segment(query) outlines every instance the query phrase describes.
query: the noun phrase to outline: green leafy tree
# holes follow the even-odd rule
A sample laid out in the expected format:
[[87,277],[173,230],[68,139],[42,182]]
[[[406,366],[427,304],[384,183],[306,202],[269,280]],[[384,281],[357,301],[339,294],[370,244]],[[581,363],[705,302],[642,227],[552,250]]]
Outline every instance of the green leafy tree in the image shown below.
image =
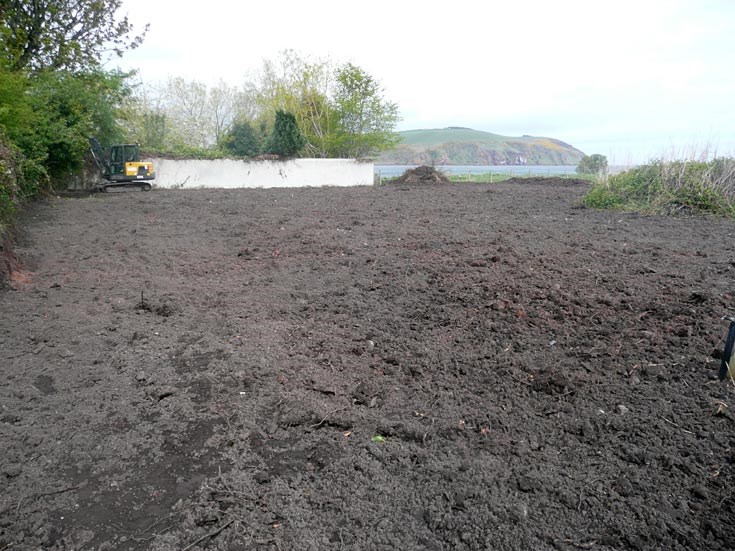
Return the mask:
[[32,138],[38,126],[37,116],[29,99],[30,80],[25,74],[8,70],[0,64],[0,130],[4,131],[7,140],[17,145],[24,144],[27,149],[31,147]]
[[298,126],[295,116],[291,113],[278,110],[276,114],[273,130],[269,138],[266,148],[266,153],[276,154],[285,157],[291,157],[297,155],[303,148],[306,144],[306,140]]
[[398,118],[398,106],[384,99],[379,83],[367,73],[355,65],[347,64],[337,69],[328,61],[311,61],[303,58],[291,50],[285,50],[276,61],[266,60],[258,81],[254,86],[259,109],[258,118],[271,126],[273,114],[278,110],[292,112],[307,142],[303,150],[305,155],[317,157],[366,157],[398,144],[398,136],[394,131]]
[[599,175],[606,174],[608,169],[608,161],[605,155],[598,154],[594,154],[589,156],[584,156],[580,161],[576,169],[577,174],[592,174]]
[[135,35],[133,26],[127,17],[118,18],[116,14],[122,5],[122,0],[0,0],[0,55],[16,70],[30,69],[35,71],[47,68],[75,70],[99,66],[102,55],[110,51],[120,56],[125,50],[137,47],[142,41],[147,28],[140,35]]
[[379,83],[359,67],[348,63],[339,68],[336,73],[336,89],[334,101],[338,127],[334,151],[339,156],[360,158],[367,157],[394,146],[399,142],[399,136],[394,132],[399,118],[397,105],[384,99]]
[[258,109],[257,118],[271,128],[274,123],[274,115],[279,110],[293,113],[301,131],[307,141],[304,147],[306,155],[317,157],[326,157],[330,155],[330,146],[334,129],[331,104],[329,100],[329,92],[333,84],[333,69],[328,61],[311,61],[300,56],[292,50],[284,50],[275,61],[265,60],[258,79],[250,89]]
[[261,151],[261,139],[258,133],[250,122],[245,120],[239,120],[234,123],[222,141],[222,148],[226,151],[237,156],[250,157],[258,155]]
[[97,71],[73,74],[65,71],[45,71],[33,79],[27,95],[36,116],[37,127],[33,136],[33,149],[24,151],[32,158],[46,157],[43,161],[51,177],[61,177],[79,168],[88,149],[89,136],[95,136],[104,144],[119,142],[124,137],[118,122],[119,109],[129,92],[125,73]]

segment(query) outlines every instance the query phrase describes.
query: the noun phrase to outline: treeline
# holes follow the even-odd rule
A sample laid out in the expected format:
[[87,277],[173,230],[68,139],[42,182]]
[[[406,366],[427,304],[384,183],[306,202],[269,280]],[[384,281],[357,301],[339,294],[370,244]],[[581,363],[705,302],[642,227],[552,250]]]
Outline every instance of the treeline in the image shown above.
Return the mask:
[[224,154],[249,157],[265,153],[280,153],[269,149],[277,111],[292,114],[305,143],[298,154],[310,157],[337,157],[360,158],[373,156],[395,145],[399,139],[394,129],[398,121],[398,105],[385,99],[379,83],[365,71],[350,63],[335,66],[331,61],[310,61],[289,50],[275,60],[265,60],[259,73],[241,86],[232,86],[223,82],[211,87],[201,82],[172,77],[164,84],[139,83],[127,104],[128,133],[149,152],[199,156],[216,156]]
[[104,69],[103,58],[111,51],[119,55],[141,44],[147,29],[137,33],[126,17],[117,17],[123,0],[48,0],[29,2],[25,0],[0,0],[0,231],[7,223],[20,201],[51,189],[54,182],[62,181],[82,168],[88,151],[89,137],[96,137],[105,147],[114,143],[137,142],[149,153],[198,157],[253,156],[265,153],[319,157],[369,157],[395,144],[398,138],[394,130],[398,120],[398,107],[385,99],[378,81],[354,64],[333,65],[330,61],[309,61],[288,50],[276,60],[264,62],[261,72],[240,87],[221,83],[213,87],[176,77],[162,84],[141,82],[137,75]]

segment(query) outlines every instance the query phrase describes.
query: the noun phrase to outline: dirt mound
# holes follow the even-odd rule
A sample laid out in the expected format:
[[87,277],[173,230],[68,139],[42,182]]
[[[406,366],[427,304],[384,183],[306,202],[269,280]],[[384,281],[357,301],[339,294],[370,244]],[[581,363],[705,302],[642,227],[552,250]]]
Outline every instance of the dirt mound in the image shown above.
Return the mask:
[[450,181],[447,176],[433,167],[427,166],[420,166],[416,168],[408,170],[395,180],[394,182],[400,184],[448,184]]

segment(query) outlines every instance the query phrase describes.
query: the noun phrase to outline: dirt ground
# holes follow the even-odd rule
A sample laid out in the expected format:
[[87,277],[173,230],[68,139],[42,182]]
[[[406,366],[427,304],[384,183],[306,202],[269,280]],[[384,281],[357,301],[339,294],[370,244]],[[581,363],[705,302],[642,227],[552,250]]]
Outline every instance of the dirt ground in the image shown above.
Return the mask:
[[647,217],[579,208],[584,182],[532,180],[494,185],[440,185],[315,189],[136,191],[59,198],[33,205],[19,222],[16,251],[20,267],[0,297],[0,550],[220,550],[735,549],[735,391],[715,378],[727,328],[720,316],[735,312],[735,223],[710,217]]

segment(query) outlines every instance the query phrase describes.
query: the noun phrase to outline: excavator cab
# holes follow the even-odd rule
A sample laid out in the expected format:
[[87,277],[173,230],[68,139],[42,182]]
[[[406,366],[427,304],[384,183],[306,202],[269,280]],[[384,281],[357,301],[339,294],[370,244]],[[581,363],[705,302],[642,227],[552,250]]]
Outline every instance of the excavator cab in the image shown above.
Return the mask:
[[107,181],[100,186],[103,192],[110,187],[135,186],[147,191],[151,189],[150,181],[155,179],[155,171],[152,161],[140,161],[140,144],[117,144],[110,147],[107,155],[95,138],[90,138],[90,150],[103,178]]

